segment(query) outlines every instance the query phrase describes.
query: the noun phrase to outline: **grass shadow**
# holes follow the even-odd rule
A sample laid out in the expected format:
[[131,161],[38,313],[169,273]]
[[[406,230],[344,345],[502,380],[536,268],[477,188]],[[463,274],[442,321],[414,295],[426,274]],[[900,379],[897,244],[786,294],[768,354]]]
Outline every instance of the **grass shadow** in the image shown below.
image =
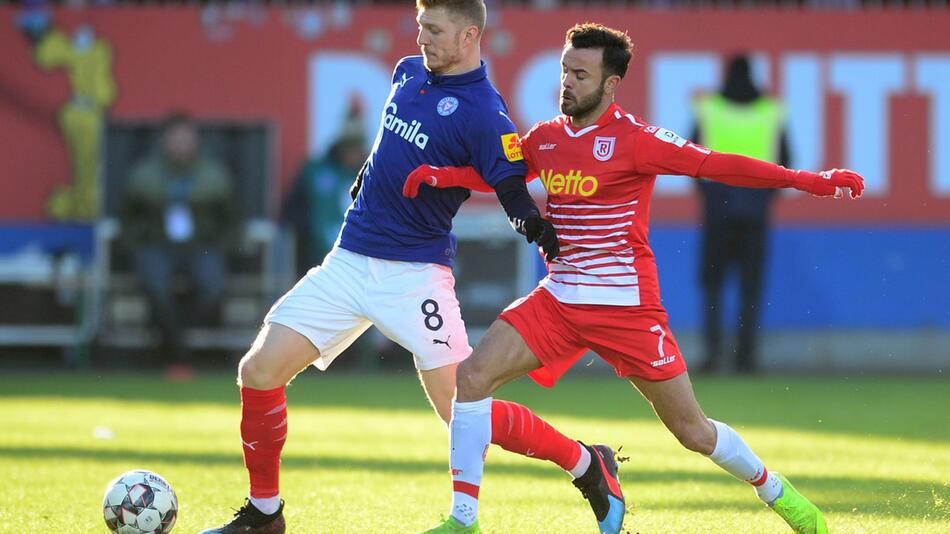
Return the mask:
[[[707,414],[736,426],[762,426],[824,433],[892,437],[950,444],[950,410],[935,410],[933,406],[950,406],[950,381],[938,378],[900,378],[800,377],[771,376],[748,378],[695,378],[696,395]],[[188,384],[169,383],[154,375],[107,374],[103,375],[69,374],[43,375],[24,373],[0,377],[0,403],[8,397],[118,400],[170,404],[213,404],[236,406],[240,396],[231,375],[208,375]],[[526,377],[504,387],[496,396],[525,404],[545,417],[569,417],[622,420],[656,420],[651,408],[627,382],[614,378],[568,377],[554,389],[539,388]],[[431,411],[414,373],[366,374],[342,373],[326,374],[308,370],[287,389],[291,407],[321,407],[378,410]]]
[[[946,484],[874,477],[794,476],[793,481],[800,490],[819,496],[816,500],[824,510],[837,513],[858,513],[895,517],[920,518],[945,521],[950,519],[950,486]],[[126,461],[148,465],[163,464],[191,464],[207,466],[235,466],[241,464],[241,454],[200,453],[178,452],[173,453],[136,450],[115,450],[78,447],[29,448],[0,446],[0,458],[59,461],[68,460],[111,462]],[[355,458],[346,456],[285,454],[282,458],[282,471],[309,470],[402,474],[416,478],[420,473],[445,474],[446,463],[439,461],[391,459],[366,457]],[[642,469],[628,464],[621,469],[626,494],[635,502],[638,486],[690,482],[716,486],[742,484],[726,474],[714,471]],[[561,470],[546,462],[507,464],[494,464],[489,460],[486,469],[486,477],[501,475],[524,477],[523,491],[530,491],[530,479],[568,479]],[[750,489],[748,502],[716,500],[664,502],[662,507],[682,510],[737,509],[758,510],[762,505],[752,497]],[[499,449],[492,454],[504,454]]]

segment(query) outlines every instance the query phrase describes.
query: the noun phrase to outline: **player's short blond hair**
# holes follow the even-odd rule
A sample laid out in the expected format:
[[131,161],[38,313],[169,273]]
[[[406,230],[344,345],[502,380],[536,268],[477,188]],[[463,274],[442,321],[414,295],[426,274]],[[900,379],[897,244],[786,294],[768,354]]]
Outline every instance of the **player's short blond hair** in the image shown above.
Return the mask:
[[481,37],[486,23],[487,11],[484,0],[416,0],[416,5],[417,9],[422,9],[443,8],[455,15],[458,16],[467,23],[477,27],[479,37]]

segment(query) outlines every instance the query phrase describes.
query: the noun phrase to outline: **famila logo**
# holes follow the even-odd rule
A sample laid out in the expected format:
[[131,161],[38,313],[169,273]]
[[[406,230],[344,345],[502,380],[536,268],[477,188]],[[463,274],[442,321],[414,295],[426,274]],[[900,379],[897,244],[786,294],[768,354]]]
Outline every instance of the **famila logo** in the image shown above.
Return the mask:
[[383,127],[409,142],[424,150],[425,149],[429,139],[428,135],[418,132],[421,128],[421,122],[414,120],[408,123],[400,119],[396,115],[398,109],[396,103],[391,102],[387,105],[383,123]]

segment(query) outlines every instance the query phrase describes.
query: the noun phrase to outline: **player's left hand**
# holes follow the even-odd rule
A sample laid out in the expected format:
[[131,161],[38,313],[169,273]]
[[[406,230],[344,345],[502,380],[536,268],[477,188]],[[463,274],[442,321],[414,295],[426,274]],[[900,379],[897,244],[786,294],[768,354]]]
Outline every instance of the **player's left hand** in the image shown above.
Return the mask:
[[843,198],[845,187],[849,190],[851,199],[857,199],[863,194],[864,186],[864,181],[863,177],[854,171],[847,169],[836,169],[838,168],[819,172],[816,178],[807,192],[817,196],[834,196],[834,198]]
[[432,187],[441,188],[462,187],[481,192],[493,192],[493,190],[472,167],[440,167],[424,164],[414,169],[408,176],[403,188],[403,196],[416,199],[420,186],[424,183]]
[[555,229],[552,223],[545,219],[539,216],[534,216],[521,221],[523,228],[519,230],[526,238],[529,243],[535,242],[543,250],[545,258],[549,262],[554,260],[559,254],[559,244]]

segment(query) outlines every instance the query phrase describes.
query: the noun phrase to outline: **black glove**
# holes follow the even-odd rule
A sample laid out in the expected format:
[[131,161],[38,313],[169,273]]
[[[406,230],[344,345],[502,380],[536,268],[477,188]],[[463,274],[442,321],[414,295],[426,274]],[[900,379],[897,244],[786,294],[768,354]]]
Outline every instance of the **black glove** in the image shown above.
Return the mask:
[[362,185],[363,175],[368,165],[368,159],[363,165],[359,171],[354,182],[350,188],[349,192],[351,199],[355,201],[358,195],[360,189]]
[[510,219],[512,225],[517,232],[525,236],[529,243],[537,243],[542,249],[547,261],[553,261],[558,255],[560,250],[557,236],[553,224],[539,216],[531,216],[525,219]]

